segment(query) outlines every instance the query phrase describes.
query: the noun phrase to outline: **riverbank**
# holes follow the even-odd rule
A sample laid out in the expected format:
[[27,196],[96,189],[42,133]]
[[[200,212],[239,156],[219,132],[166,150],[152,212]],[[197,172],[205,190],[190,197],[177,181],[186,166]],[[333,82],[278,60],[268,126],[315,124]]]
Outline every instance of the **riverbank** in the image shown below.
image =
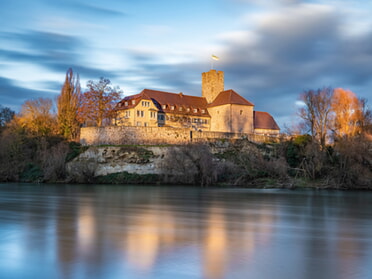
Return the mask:
[[0,181],[37,182],[87,183],[134,184],[185,185],[231,187],[299,189],[303,188],[326,189],[372,189],[372,162],[371,141],[359,140],[349,141],[322,149],[307,136],[303,136],[274,143],[253,143],[245,139],[231,141],[225,140],[213,141],[201,144],[171,145],[148,146],[144,145],[94,146],[83,146],[78,143],[67,142],[59,138],[31,138],[26,141],[3,141],[0,160]]

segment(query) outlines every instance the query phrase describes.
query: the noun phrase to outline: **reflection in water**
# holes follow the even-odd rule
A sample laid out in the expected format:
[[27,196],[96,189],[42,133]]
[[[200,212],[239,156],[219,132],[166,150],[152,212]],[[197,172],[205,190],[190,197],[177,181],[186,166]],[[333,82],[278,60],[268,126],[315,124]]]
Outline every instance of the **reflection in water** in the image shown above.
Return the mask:
[[93,205],[87,201],[83,198],[82,198],[80,206],[78,208],[77,233],[78,243],[78,247],[79,251],[83,256],[87,256],[93,251],[94,239],[96,231],[95,230],[96,226],[95,225],[96,222],[95,217],[93,210]]
[[278,278],[370,278],[369,264],[372,260],[372,193],[352,193],[299,191],[203,189],[193,188],[106,186],[51,186],[19,185],[0,185],[0,262],[1,278],[31,278],[61,278]]
[[227,239],[225,223],[223,211],[221,207],[216,206],[212,206],[208,215],[207,220],[207,226],[205,236],[205,243],[201,247],[201,251],[204,252],[204,258],[203,265],[204,273],[206,278],[223,278],[225,274],[225,264],[228,259]]
[[129,263],[133,265],[137,268],[143,271],[149,271],[152,267],[155,261],[158,251],[160,243],[160,237],[158,220],[157,216],[150,212],[144,212],[139,214],[138,224],[134,224],[134,229],[128,232],[126,237],[127,241],[125,249],[128,255]]

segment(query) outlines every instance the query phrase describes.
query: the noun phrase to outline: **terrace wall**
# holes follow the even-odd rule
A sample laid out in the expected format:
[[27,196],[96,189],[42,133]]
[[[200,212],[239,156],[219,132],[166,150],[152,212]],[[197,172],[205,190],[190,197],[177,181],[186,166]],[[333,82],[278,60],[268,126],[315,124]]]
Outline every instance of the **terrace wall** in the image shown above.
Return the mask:
[[123,126],[107,126],[105,127],[87,127],[81,128],[80,135],[80,140],[81,144],[86,145],[148,145],[171,144],[182,144],[202,142],[221,140],[227,140],[246,139],[255,142],[277,141],[279,137],[253,134],[216,132],[206,131],[197,131],[186,128],[156,127],[145,127]]

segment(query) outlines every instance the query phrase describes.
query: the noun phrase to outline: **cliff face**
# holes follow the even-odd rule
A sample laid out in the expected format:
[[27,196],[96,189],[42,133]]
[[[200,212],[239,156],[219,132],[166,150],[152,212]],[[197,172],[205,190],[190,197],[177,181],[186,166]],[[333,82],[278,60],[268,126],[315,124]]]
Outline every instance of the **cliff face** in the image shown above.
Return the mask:
[[[182,168],[178,168],[175,166],[170,166],[169,162],[173,160],[175,155],[180,147],[172,146],[157,147],[153,146],[145,147],[130,147],[110,146],[108,147],[91,147],[83,153],[67,164],[67,171],[69,176],[78,181],[82,181],[84,177],[92,177],[103,176],[111,174],[124,172],[142,175],[148,174],[165,175],[182,175]],[[196,170],[191,158],[182,158],[182,164],[187,167],[189,172],[194,173]]]
[[[246,140],[237,141],[233,143],[223,140],[206,144],[196,144],[164,146],[125,146],[91,147],[67,164],[68,180],[72,182],[85,183],[115,183],[119,184],[148,183],[154,184],[159,183],[211,185],[217,183],[240,184],[252,179],[264,177],[286,177],[286,163],[275,155],[273,147],[269,146],[263,149]],[[271,157],[270,161],[264,157]]]

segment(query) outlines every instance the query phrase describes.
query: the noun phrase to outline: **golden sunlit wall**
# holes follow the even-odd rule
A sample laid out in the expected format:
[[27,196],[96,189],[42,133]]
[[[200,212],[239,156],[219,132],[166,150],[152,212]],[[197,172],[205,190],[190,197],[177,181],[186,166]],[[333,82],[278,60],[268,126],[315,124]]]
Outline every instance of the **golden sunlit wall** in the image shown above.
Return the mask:
[[116,119],[116,125],[121,126],[129,126],[158,127],[158,110],[151,100],[144,100],[140,100],[134,108],[125,109],[118,112]]
[[223,105],[209,108],[208,110],[211,116],[211,121],[210,130],[220,132],[242,133],[246,133],[250,134],[253,133],[253,106],[235,105],[227,104]]

